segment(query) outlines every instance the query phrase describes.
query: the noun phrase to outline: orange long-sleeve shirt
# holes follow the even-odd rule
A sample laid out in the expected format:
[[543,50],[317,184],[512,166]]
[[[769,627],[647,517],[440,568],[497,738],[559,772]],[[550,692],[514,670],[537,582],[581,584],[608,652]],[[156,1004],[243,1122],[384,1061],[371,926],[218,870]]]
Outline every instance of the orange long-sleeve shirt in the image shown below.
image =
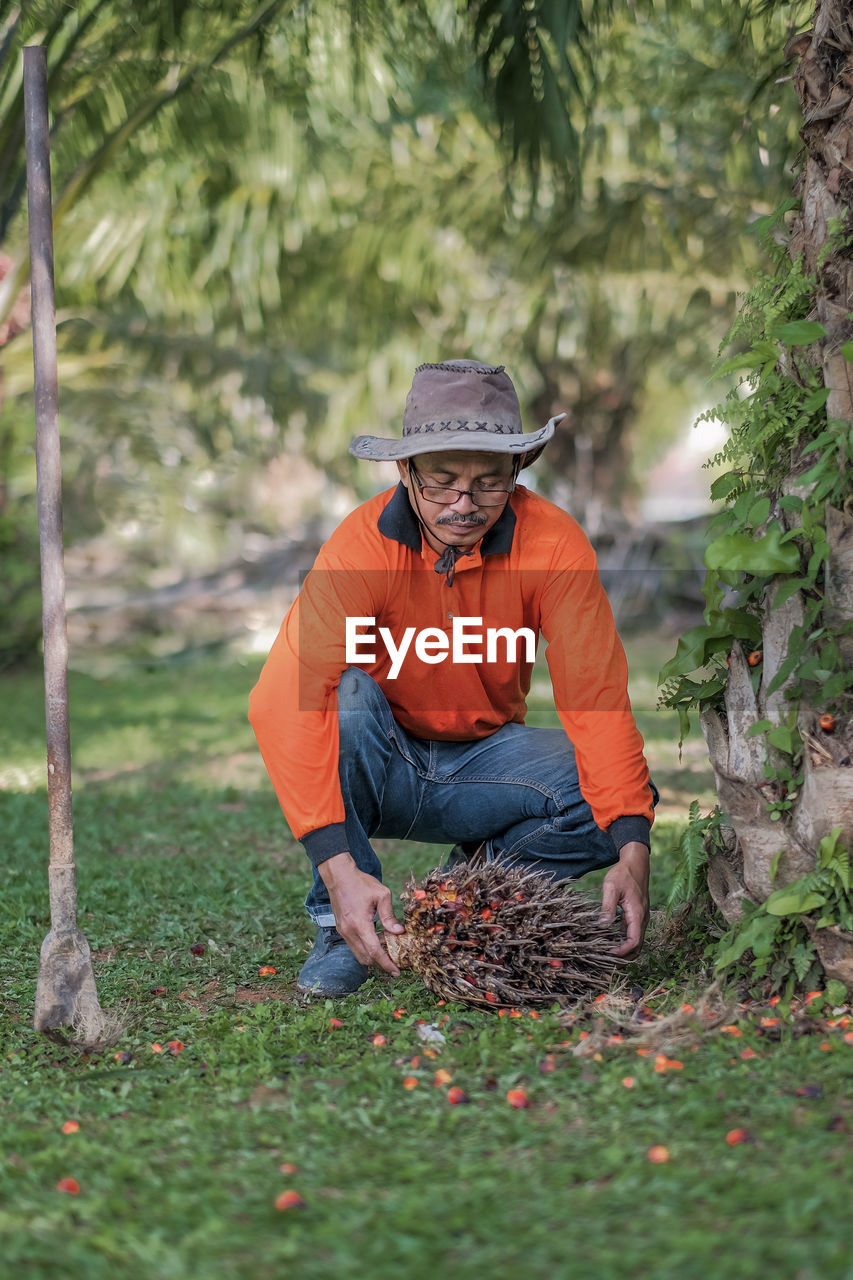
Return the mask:
[[[610,829],[618,846],[647,832],[653,816],[649,775],[627,693],[627,664],[589,542],[577,522],[555,505],[518,485],[505,511],[470,555],[458,558],[452,583],[435,571],[436,554],[424,541],[403,485],[370,499],[345,518],[320,552],[284,622],[250,699],[250,717],[266,766],[289,824],[315,864],[345,849],[344,810],[338,775],[337,685],[346,666],[358,665],[378,682],[397,721],[412,735],[423,739],[470,740],[488,736],[508,722],[524,722],[536,638],[544,637],[557,712],[575,751],[581,789],[599,826]],[[525,627],[511,656],[506,638],[498,635],[489,654],[488,632],[502,628],[516,632]]]

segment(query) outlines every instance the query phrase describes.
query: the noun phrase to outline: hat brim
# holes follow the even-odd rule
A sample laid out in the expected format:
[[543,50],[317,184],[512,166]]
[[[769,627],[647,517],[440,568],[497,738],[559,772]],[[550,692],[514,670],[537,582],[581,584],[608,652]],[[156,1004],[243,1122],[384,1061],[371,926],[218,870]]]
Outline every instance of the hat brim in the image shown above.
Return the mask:
[[386,438],[366,435],[356,436],[349,447],[349,453],[356,457],[373,461],[406,459],[422,454],[437,452],[471,452],[494,453],[523,458],[522,466],[528,465],[535,460],[553,436],[556,423],[565,418],[567,414],[559,414],[549,420],[545,426],[535,432],[514,434],[469,430],[422,432],[399,438]]

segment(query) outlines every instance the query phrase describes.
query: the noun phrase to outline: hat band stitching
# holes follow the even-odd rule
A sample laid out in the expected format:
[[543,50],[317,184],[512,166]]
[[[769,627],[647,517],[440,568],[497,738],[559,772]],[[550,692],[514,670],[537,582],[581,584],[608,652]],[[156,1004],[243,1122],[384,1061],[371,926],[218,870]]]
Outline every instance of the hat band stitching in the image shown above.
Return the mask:
[[433,369],[452,372],[476,373],[482,375],[488,375],[505,372],[505,366],[484,366],[480,367],[462,362],[443,362],[439,363],[423,363],[416,368],[415,373]]
[[438,431],[457,430],[473,432],[486,432],[500,434],[522,434],[521,428],[512,424],[483,422],[466,420],[456,420],[455,427],[452,420],[445,422],[429,422],[413,425],[407,425],[402,432],[404,437],[416,434],[431,433]]

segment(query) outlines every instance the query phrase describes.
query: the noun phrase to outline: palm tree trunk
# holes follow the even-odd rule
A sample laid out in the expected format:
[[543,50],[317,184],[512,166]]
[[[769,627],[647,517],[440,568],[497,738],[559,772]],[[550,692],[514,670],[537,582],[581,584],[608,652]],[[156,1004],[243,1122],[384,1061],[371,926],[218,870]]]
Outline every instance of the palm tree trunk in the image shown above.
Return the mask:
[[[766,744],[761,736],[749,736],[749,729],[762,718],[781,725],[787,706],[784,686],[768,695],[767,689],[786,656],[792,630],[803,621],[804,601],[799,592],[774,609],[779,578],[766,593],[763,615],[763,655],[761,685],[754,693],[746,658],[737,644],[732,654],[723,717],[712,710],[703,714],[702,723],[716,777],[719,804],[731,824],[728,850],[711,856],[708,875],[709,890],[726,919],[733,923],[742,913],[744,900],[764,902],[771,892],[815,868],[819,841],[838,826],[846,849],[853,847],[853,722],[840,723],[829,733],[820,727],[820,707],[801,695],[796,722],[803,742],[802,785],[786,820],[772,822],[768,806],[777,783],[765,777]],[[804,160],[796,188],[803,204],[791,229],[789,252],[793,262],[802,257],[805,271],[817,279],[811,318],[820,322],[827,334],[812,348],[828,391],[827,418],[853,424],[853,366],[840,351],[853,337],[853,214],[853,15],[847,0],[818,0],[811,29],[790,41],[786,53],[799,59],[793,78],[803,110]],[[829,554],[824,582],[823,623],[835,631],[853,619],[853,519],[848,511],[826,505],[826,529]],[[853,937],[836,926],[820,928],[805,919],[826,973],[853,986]],[[814,460],[806,444],[784,490],[804,496],[809,492],[797,482]],[[839,639],[847,667],[853,666],[853,632]],[[782,512],[779,517],[790,529],[797,520],[796,513]]]

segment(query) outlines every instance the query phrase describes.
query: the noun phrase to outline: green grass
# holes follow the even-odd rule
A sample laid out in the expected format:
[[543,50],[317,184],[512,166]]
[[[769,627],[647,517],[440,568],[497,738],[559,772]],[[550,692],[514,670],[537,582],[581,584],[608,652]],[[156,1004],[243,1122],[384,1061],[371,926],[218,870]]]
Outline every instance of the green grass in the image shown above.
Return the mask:
[[[0,947],[0,1245],[7,1274],[28,1277],[225,1278],[472,1277],[786,1277],[819,1280],[853,1276],[847,1173],[852,1115],[846,1095],[853,1055],[841,1032],[799,1036],[785,1018],[774,1031],[760,1027],[761,1006],[740,1021],[742,1036],[721,1035],[675,1053],[684,1068],[658,1074],[653,1060],[614,1045],[598,1061],[571,1053],[591,1019],[565,1027],[553,1013],[510,1020],[436,1002],[415,979],[373,979],[349,1000],[305,1006],[292,987],[311,935],[301,904],[307,888],[305,857],[289,838],[245,720],[245,702],[258,666],[205,660],[137,668],[101,681],[77,673],[71,684],[80,924],[93,949],[101,1002],[126,1009],[127,1028],[115,1050],[82,1058],[36,1035],[30,1025],[40,944],[49,927],[45,870],[47,851],[40,676],[6,674],[0,681],[4,719],[0,757],[3,900]],[[634,696],[656,777],[679,773],[672,726],[650,711],[651,669],[661,657],[652,643],[640,651]],[[684,956],[656,954],[634,973],[636,983],[669,986],[652,1004],[661,1010],[683,998]],[[671,790],[657,831],[655,897],[664,900],[684,809]],[[392,888],[436,862],[438,848],[386,843],[381,847]],[[415,1023],[442,1019],[447,1041],[434,1060],[424,1055]],[[432,1078],[441,1066],[471,1101],[453,1108]],[[710,793],[699,757],[680,780],[689,797]],[[292,1186],[306,1207],[278,1212],[274,1197]],[[512,1111],[505,1092],[521,1084],[529,1093],[530,1109]],[[657,1143],[670,1149],[669,1163],[650,1164],[646,1151]],[[725,1134],[746,1127],[752,1141],[729,1147]],[[150,1048],[176,1038],[186,1046],[177,1056]],[[78,1179],[77,1197],[55,1190],[61,1177]],[[555,1071],[541,1072],[546,1053],[554,1053]],[[278,969],[275,978],[257,976],[265,963]],[[78,1133],[61,1133],[68,1119],[79,1121]]]

